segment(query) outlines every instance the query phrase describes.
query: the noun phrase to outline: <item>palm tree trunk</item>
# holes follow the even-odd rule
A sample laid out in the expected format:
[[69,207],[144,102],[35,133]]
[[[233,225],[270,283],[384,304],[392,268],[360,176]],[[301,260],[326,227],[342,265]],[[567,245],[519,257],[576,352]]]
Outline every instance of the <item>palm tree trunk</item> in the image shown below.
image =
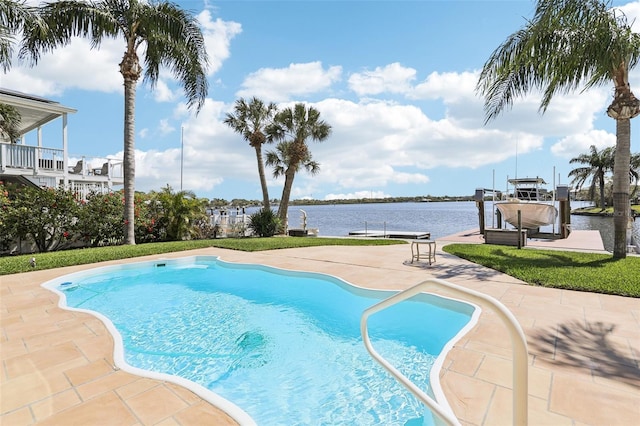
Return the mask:
[[[282,195],[280,202],[278,211],[278,215],[282,225],[285,226],[286,223],[287,225],[288,206],[292,187],[295,175],[295,168],[289,167],[285,173],[285,180]],[[286,233],[286,226],[285,231]]]
[[134,203],[135,191],[135,103],[136,81],[125,76],[124,83],[124,99],[125,103],[124,108],[124,175],[124,206],[125,240],[125,244],[132,245],[136,245],[135,236],[135,207]]
[[263,198],[263,208],[266,210],[270,210],[270,202],[266,180],[263,158],[262,157],[261,145],[257,145],[255,148],[258,166],[259,176],[262,190]]
[[616,120],[616,135],[617,141],[616,146],[613,179],[613,196],[614,218],[614,247],[613,258],[625,258],[627,250],[626,236],[630,212],[629,194],[630,144],[630,118],[620,118]]

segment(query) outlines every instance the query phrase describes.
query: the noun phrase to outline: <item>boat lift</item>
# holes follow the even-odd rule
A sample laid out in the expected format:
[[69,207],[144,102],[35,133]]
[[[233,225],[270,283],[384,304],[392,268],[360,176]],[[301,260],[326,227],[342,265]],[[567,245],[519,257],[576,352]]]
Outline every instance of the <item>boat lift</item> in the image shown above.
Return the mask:
[[[479,210],[479,224],[480,232],[483,236],[485,232],[485,208],[484,204],[485,200],[485,196],[488,192],[492,197],[492,202],[496,202],[496,199],[500,200],[502,197],[502,192],[494,189],[478,188],[475,192],[474,199]],[[501,226],[501,219],[499,218],[497,226],[499,229]],[[492,219],[492,227],[496,227],[494,222],[495,218],[494,216]]]
[[[571,213],[569,191],[568,185],[557,185],[554,199],[559,202],[559,216],[560,224],[558,228],[559,234],[559,238],[564,239],[568,237],[571,229]],[[479,188],[475,191],[474,199],[479,211],[479,223],[480,233],[485,236],[485,243],[487,231],[485,228],[485,194],[489,193],[493,195],[493,200],[502,198],[502,192],[491,189]],[[497,215],[498,222],[497,226],[492,222],[493,229],[490,230],[492,233],[497,230],[501,230],[500,235],[509,231],[502,229],[502,221],[501,214],[498,210]],[[521,236],[523,229],[518,229],[513,231],[515,236],[513,240],[514,244],[520,247],[524,245]],[[553,237],[558,237],[554,230]],[[502,239],[500,243],[505,243]]]

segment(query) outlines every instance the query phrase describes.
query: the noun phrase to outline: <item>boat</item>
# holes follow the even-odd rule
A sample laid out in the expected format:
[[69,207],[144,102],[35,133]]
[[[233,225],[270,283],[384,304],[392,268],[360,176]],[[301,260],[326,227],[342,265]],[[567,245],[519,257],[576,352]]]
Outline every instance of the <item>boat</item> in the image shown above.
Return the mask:
[[[496,207],[500,212],[504,221],[517,228],[520,225],[522,229],[533,230],[537,231],[540,227],[550,225],[555,222],[558,212],[554,205],[544,201],[543,197],[544,193],[540,186],[547,184],[542,178],[537,177],[535,178],[526,178],[508,179],[508,183],[514,187],[513,193],[507,200],[496,202]],[[520,212],[520,221],[517,213]]]

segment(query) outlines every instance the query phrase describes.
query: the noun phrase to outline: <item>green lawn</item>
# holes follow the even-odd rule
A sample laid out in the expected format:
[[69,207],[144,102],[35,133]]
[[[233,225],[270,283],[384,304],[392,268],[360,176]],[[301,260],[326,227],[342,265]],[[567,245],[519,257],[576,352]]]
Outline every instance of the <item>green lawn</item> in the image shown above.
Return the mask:
[[610,254],[603,254],[533,249],[518,249],[513,247],[483,244],[452,244],[443,247],[443,251],[504,273],[533,285],[635,297],[640,297],[640,257],[630,256],[624,259],[614,260]]
[[[132,246],[114,246],[80,249],[5,257],[0,257],[0,275],[47,269],[143,256],[157,254],[211,247],[215,247],[245,251],[249,252],[267,250],[302,247],[332,245],[343,245],[352,246],[375,245],[406,244],[402,240],[380,239],[319,238],[273,237],[271,238],[254,238],[199,240],[143,244]],[[29,262],[32,257],[36,257],[36,268],[31,267]]]

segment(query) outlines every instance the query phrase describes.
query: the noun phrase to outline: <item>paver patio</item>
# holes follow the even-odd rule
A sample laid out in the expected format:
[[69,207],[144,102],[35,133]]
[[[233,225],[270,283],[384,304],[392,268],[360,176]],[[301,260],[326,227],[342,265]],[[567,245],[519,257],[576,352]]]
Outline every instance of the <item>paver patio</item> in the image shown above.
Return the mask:
[[[640,299],[527,286],[510,277],[443,253],[439,241],[436,263],[411,262],[410,245],[370,247],[318,247],[250,253],[213,248],[121,261],[125,262],[201,254],[220,256],[224,261],[265,264],[276,267],[332,274],[359,286],[371,288],[404,289],[434,276],[490,295],[501,301],[515,315],[527,335],[529,356],[529,425],[640,425]],[[113,340],[100,320],[88,314],[67,311],[57,307],[58,296],[40,286],[43,282],[62,275],[96,266],[85,265],[0,277],[0,313],[1,327],[0,424],[5,425],[89,425],[220,425],[235,424],[234,420],[194,393],[176,384],[136,376],[118,369],[113,362]],[[478,325],[459,341],[448,355],[440,375],[442,387],[455,414],[463,425],[498,425],[511,423],[511,346],[506,329],[488,309],[483,309]]]

